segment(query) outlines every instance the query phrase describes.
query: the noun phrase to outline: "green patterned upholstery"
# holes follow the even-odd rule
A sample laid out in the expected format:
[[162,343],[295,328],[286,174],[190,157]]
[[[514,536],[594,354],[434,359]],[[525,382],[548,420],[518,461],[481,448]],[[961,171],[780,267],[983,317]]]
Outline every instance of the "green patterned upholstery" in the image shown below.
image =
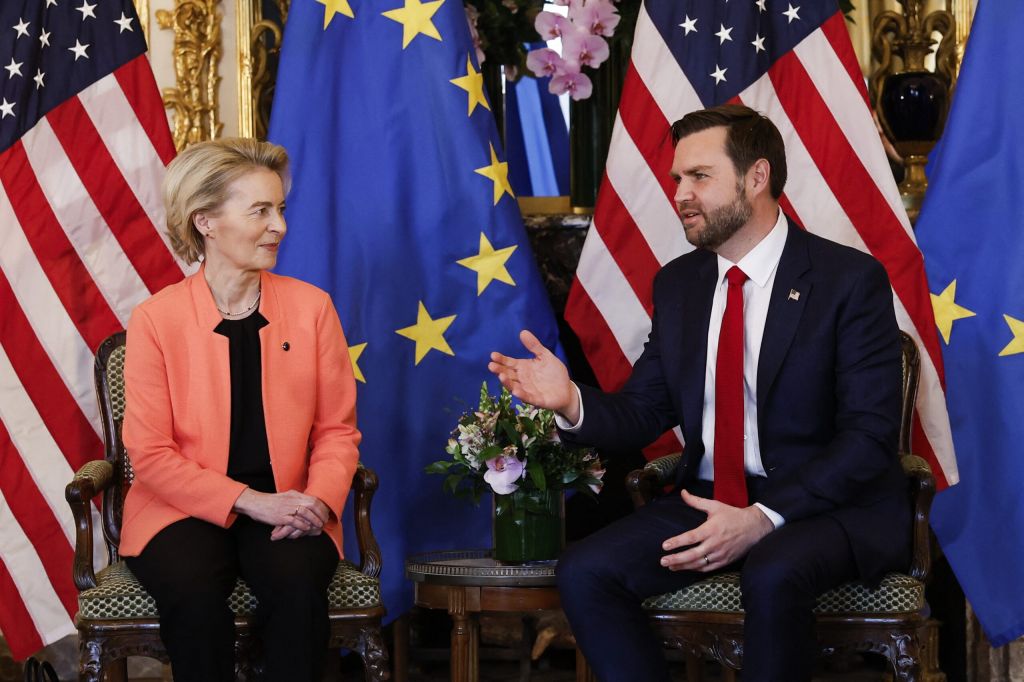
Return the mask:
[[[847,583],[822,595],[818,600],[814,612],[820,614],[875,613],[879,614],[910,613],[920,611],[925,605],[924,584],[904,574],[888,573],[877,588],[873,590],[857,583]],[[701,581],[681,590],[652,597],[643,602],[644,608],[654,610],[742,613],[740,577],[739,572],[725,572]]]
[[[97,587],[82,591],[79,595],[80,618],[105,619],[155,618],[158,614],[155,601],[142,587],[122,560],[97,573]],[[379,580],[361,573],[351,562],[341,561],[328,588],[328,609],[370,608],[381,605]],[[229,598],[229,604],[235,615],[246,615],[254,612],[258,603],[246,584],[240,578]]]
[[123,373],[125,346],[121,345],[115,348],[111,353],[107,361],[106,371],[113,417],[119,424],[123,418],[125,409],[125,395]]
[[676,453],[655,459],[647,463],[644,468],[655,472],[660,483],[664,485],[672,482],[676,468],[682,456],[682,453]]

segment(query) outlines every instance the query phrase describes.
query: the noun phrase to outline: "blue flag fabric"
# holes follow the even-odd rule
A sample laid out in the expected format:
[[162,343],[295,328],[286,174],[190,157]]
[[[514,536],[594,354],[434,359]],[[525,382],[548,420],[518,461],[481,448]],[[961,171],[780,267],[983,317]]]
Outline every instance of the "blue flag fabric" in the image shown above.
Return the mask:
[[[486,367],[490,350],[522,355],[517,332],[529,327],[549,349],[557,346],[557,324],[527,241],[479,74],[461,1],[380,0],[294,0],[289,12],[268,138],[288,148],[294,182],[287,199],[288,232],[276,270],[313,283],[331,293],[352,351],[358,382],[358,424],[363,433],[362,462],[379,473],[381,487],[374,500],[373,527],[383,551],[383,600],[392,617],[411,607],[411,587],[403,576],[403,560],[413,552],[490,546],[490,511],[442,493],[442,477],[425,475],[424,465],[447,457],[444,447],[460,413],[477,407],[481,383],[491,377]],[[354,532],[346,535],[347,555],[354,557]]]
[[961,482],[937,495],[931,517],[934,530],[989,639],[997,647],[1024,634],[1024,591],[1019,587],[1024,571],[1024,498],[1022,494],[1024,425],[1020,406],[1024,393],[1024,216],[1020,195],[1024,184],[1024,131],[1019,120],[1024,107],[1024,61],[1007,57],[1007,45],[1015,44],[1024,18],[1024,3],[981,1],[978,6],[945,133],[931,160],[930,187],[915,231],[924,254],[936,320],[943,338],[949,412]]

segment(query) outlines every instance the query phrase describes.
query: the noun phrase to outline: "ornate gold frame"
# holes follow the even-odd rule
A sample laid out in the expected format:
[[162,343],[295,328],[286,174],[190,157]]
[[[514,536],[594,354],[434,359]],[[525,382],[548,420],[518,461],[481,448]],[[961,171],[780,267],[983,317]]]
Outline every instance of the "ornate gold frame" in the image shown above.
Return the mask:
[[282,19],[282,25],[263,18],[261,0],[237,0],[236,32],[238,49],[238,68],[239,136],[266,139],[269,124],[270,92],[273,87],[275,74],[268,69],[271,56],[279,54],[283,32],[283,23],[287,16],[290,0],[274,0]]
[[177,87],[165,88],[162,93],[165,107],[174,110],[172,134],[175,146],[179,151],[196,142],[214,139],[220,135],[223,125],[219,120],[218,86],[221,79],[218,72],[222,48],[220,24],[223,16],[218,7],[220,0],[176,0],[173,11],[160,10],[155,13],[160,28],[173,30],[175,34],[173,56]]
[[139,18],[141,30],[148,46],[149,44],[149,7],[150,3],[149,0],[134,0],[134,4]]

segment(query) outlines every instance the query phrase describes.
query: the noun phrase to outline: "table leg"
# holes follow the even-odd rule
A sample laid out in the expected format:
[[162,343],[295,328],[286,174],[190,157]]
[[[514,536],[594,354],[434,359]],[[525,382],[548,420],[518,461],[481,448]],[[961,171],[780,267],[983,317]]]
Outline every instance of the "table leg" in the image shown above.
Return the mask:
[[408,676],[408,659],[410,628],[410,614],[406,612],[399,616],[392,625],[393,639],[392,666],[394,682],[407,682]]
[[467,611],[465,590],[459,587],[448,587],[448,611],[453,621],[451,636],[451,657],[450,666],[452,682],[478,682],[479,678],[478,658],[479,628],[475,615]]

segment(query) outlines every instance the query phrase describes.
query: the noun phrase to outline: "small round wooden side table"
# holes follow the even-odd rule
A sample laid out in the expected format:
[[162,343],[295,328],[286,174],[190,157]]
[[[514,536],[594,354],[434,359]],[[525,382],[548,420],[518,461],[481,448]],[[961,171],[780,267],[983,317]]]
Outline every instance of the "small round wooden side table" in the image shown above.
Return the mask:
[[[534,611],[557,610],[561,608],[555,577],[556,561],[533,562],[526,564],[505,564],[492,558],[490,550],[460,550],[426,553],[409,557],[405,564],[406,577],[414,582],[415,605],[426,608],[447,610],[453,621],[451,637],[451,682],[479,682],[478,654],[479,640],[478,614],[483,613],[520,613]],[[577,649],[576,660],[576,682],[596,682],[584,658]]]

